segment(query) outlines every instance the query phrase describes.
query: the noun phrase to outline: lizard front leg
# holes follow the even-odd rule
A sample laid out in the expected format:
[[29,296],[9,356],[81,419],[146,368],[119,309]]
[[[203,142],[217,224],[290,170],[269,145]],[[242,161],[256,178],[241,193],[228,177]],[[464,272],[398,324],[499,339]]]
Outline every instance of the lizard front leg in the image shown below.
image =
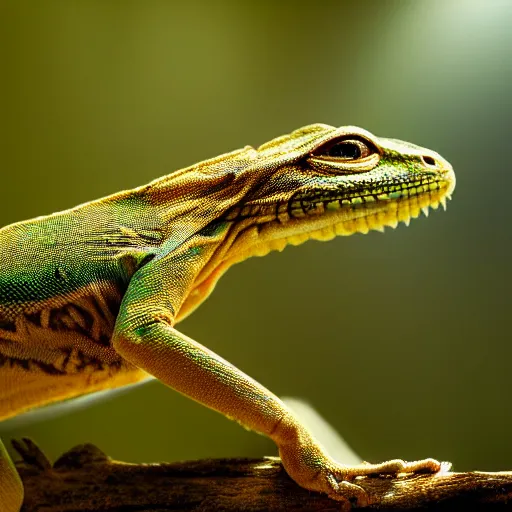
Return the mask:
[[2,512],[19,512],[23,501],[24,494],[22,482],[16,469],[4,445],[0,438],[0,503]]
[[113,338],[114,347],[124,358],[176,390],[240,423],[246,427],[268,436],[277,444],[283,465],[290,476],[300,485],[310,490],[323,492],[338,500],[351,499],[361,506],[369,503],[364,489],[352,482],[356,476],[378,473],[391,473],[419,471],[437,472],[442,464],[432,459],[410,463],[397,460],[375,465],[367,464],[351,467],[341,465],[328,456],[320,445],[281,400],[267,389],[224,359],[174,328],[174,318],[181,302],[179,290],[190,286],[192,278],[186,271],[191,268],[198,269],[200,251],[191,251],[185,247],[179,253],[155,259],[137,271],[132,278],[120,309]]

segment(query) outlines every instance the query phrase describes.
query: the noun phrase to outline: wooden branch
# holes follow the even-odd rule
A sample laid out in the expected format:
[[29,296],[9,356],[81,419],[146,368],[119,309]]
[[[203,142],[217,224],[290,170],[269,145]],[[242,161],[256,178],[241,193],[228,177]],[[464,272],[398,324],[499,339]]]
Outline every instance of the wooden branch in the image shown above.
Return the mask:
[[[25,487],[25,498],[23,512],[118,512],[135,511],[139,512],[190,511],[334,511],[346,508],[322,495],[306,491],[295,484],[286,474],[278,458],[270,457],[259,459],[223,459],[165,464],[131,464],[113,461],[93,445],[82,445],[74,448],[59,458],[53,466],[33,442],[25,440],[13,443],[23,460],[17,466]],[[484,511],[512,510],[512,472],[489,473],[474,472],[470,473],[446,473],[442,475],[402,475],[397,477],[377,476],[360,478],[356,482],[366,489],[370,497],[371,509],[391,511]]]

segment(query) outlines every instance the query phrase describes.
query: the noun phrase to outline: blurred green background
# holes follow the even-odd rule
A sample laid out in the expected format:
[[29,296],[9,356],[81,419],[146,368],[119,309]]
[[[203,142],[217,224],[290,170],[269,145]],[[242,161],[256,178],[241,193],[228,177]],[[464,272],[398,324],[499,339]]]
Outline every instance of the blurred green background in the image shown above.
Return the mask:
[[[48,213],[144,183],[179,168],[247,144],[256,145],[308,123],[357,124],[377,134],[407,140],[437,150],[454,165],[459,183],[446,213],[439,211],[384,234],[357,235],[324,243],[313,242],[237,265],[220,281],[211,299],[181,325],[181,330],[216,351],[279,394],[300,396],[314,405],[366,461],[398,457],[413,459],[430,456],[453,461],[458,470],[512,470],[511,357],[511,169],[512,67],[512,4],[509,0],[323,1],[312,2],[230,1],[3,1],[0,5],[1,70],[1,182],[0,225]],[[53,458],[79,442],[91,441],[116,458],[129,461],[177,460],[216,456],[251,456],[276,453],[273,444],[153,381],[87,407],[64,412],[55,409],[28,422],[22,419],[1,424],[3,439],[30,435]]]

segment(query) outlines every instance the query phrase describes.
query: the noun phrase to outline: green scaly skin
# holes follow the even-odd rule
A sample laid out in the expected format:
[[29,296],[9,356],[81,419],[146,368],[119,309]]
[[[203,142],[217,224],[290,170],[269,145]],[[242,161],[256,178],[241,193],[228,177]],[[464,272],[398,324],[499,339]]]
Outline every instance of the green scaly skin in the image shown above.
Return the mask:
[[[0,421],[35,407],[95,391],[122,386],[152,375],[184,394],[275,440],[286,470],[295,481],[307,489],[324,492],[336,500],[354,499],[361,506],[369,503],[363,488],[351,482],[357,476],[378,472],[389,473],[439,470],[442,464],[432,459],[414,462],[395,460],[376,465],[344,466],[332,460],[288,408],[274,394],[211,351],[176,330],[175,325],[207,297],[224,271],[236,262],[311,239],[326,240],[341,235],[393,227],[447,201],[455,186],[455,176],[449,163],[433,151],[393,139],[379,138],[357,127],[336,128],[320,124],[307,126],[254,149],[249,146],[170,174],[147,185],[78,206],[70,210],[10,225],[0,231]],[[7,512],[18,511],[24,493],[15,470],[0,445],[0,503],[7,503]]]

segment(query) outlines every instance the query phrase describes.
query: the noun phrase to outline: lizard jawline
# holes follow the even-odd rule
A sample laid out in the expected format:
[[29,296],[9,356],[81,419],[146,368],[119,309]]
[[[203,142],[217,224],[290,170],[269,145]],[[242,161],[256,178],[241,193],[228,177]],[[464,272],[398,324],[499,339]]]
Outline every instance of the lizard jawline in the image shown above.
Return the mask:
[[371,230],[383,231],[386,226],[396,228],[399,222],[403,222],[408,225],[411,218],[417,218],[421,211],[428,212],[428,208],[438,209],[439,204],[444,204],[449,192],[448,188],[444,187],[439,189],[394,200],[381,201],[353,206],[342,206],[338,209],[332,211],[326,208],[323,203],[318,203],[313,211],[306,216],[301,218],[275,219],[264,224],[253,224],[241,230],[226,255],[230,265],[241,261],[251,256],[263,256],[274,250],[281,251],[288,245],[299,245],[310,239],[326,241],[338,236],[345,236],[357,233],[367,233]]

